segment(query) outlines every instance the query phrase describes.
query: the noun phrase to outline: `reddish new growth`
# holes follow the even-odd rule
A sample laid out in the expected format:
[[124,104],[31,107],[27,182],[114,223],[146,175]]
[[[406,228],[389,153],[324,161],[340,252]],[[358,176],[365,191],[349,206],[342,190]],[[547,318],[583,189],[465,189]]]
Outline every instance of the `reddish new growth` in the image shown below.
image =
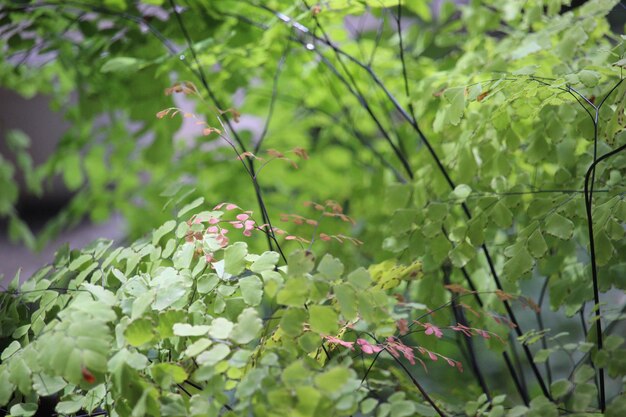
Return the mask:
[[299,159],[305,160],[309,159],[308,154],[305,149],[300,147],[297,147],[284,153],[273,149],[269,149],[265,152],[266,158],[261,157],[252,153],[253,152],[248,151],[238,154],[237,159],[242,160],[247,158],[262,161],[263,163],[256,172],[256,176],[258,176],[261,170],[270,162],[274,160],[281,160],[286,161],[291,164],[292,168],[298,169],[298,166],[294,160],[286,156],[286,154],[292,154],[296,155]]
[[[524,307],[529,308],[538,313],[541,311],[540,307],[530,298],[509,293],[503,291],[498,289],[494,291],[485,291],[479,292],[475,291],[471,291],[458,284],[451,284],[443,286],[453,293],[460,294],[459,298],[471,294],[495,294],[498,299],[503,302],[516,301],[520,303]],[[511,328],[515,328],[517,326],[507,318],[494,312],[487,311],[484,314],[490,317],[499,324],[504,324]],[[481,317],[481,313],[464,303],[458,303],[457,305],[468,311],[477,317]]]
[[322,335],[322,338],[330,343],[343,346],[351,350],[355,350],[355,344],[365,355],[370,355],[377,354],[384,350],[396,358],[404,357],[410,364],[415,365],[418,360],[427,373],[426,364],[419,358],[415,356],[414,349],[431,360],[436,362],[439,357],[445,360],[450,366],[454,367],[462,373],[463,369],[462,363],[435,352],[433,352],[420,346],[413,348],[403,343],[401,339],[393,336],[388,337],[384,343],[379,343],[373,344],[363,338],[359,338],[354,342],[345,341],[337,337]]
[[96,378],[95,377],[87,368],[83,366],[81,369],[81,373],[85,381],[90,384],[94,384],[96,382]]
[[324,217],[336,217],[343,221],[354,225],[356,222],[351,218],[343,213],[343,209],[340,204],[332,200],[328,200],[323,204],[318,203],[311,201],[304,201],[304,207],[311,207],[317,211],[321,212],[318,219],[309,218],[296,214],[280,214],[280,220],[284,222],[289,222],[298,225],[308,225],[314,227],[313,236],[317,235],[318,240],[327,241],[335,240],[340,243],[349,242],[359,246],[363,242],[355,238],[342,234],[337,234],[331,235],[321,232],[317,232],[318,227]]

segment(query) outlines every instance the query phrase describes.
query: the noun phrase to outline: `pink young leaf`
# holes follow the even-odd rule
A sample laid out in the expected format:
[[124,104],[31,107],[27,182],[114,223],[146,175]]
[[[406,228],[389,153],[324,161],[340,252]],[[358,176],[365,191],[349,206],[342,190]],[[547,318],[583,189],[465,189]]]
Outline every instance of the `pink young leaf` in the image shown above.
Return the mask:
[[236,229],[241,229],[245,226],[240,222],[234,221],[230,221],[232,222],[228,222]]
[[237,220],[242,221],[244,221],[248,219],[249,217],[249,215],[242,213],[243,214],[239,214],[236,216]]
[[426,323],[422,326],[426,329],[425,332],[426,335],[430,335],[434,334],[437,338],[441,338],[443,335],[442,331],[436,326],[431,324],[432,323]]
[[219,231],[218,227],[216,226],[211,226],[207,228],[207,233],[218,233]]
[[343,340],[336,337],[330,336],[321,336],[325,339],[330,343],[338,344],[347,348],[354,350],[354,342],[350,342],[344,341]]
[[324,241],[330,241],[331,239],[332,238],[328,235],[324,233],[320,233],[319,238]]
[[371,354],[381,352],[382,348],[376,345],[374,345],[370,344],[367,340],[360,338],[355,342],[360,346],[360,347],[362,351],[366,354]]
[[428,356],[429,356],[431,360],[436,361],[437,361],[437,356],[433,353],[429,351],[426,352],[428,352]]
[[226,210],[233,210],[240,207],[237,206],[237,205],[230,203],[226,205]]

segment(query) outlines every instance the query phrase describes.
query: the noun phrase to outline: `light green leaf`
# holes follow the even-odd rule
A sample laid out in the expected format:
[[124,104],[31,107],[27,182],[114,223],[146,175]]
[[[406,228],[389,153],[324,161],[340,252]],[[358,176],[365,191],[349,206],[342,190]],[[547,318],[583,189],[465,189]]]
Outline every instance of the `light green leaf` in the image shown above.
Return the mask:
[[185,323],[177,323],[173,325],[173,334],[177,336],[182,336],[186,337],[191,336],[201,336],[206,335],[209,331],[211,327],[206,325],[192,325]]
[[465,108],[465,87],[457,87],[455,88],[451,88],[446,90],[443,95],[449,104],[449,105],[446,109],[445,118],[447,122],[453,125],[458,125],[464,112]]
[[128,326],[124,332],[124,335],[129,344],[133,346],[140,346],[151,341],[154,337],[153,325],[151,320],[145,318],[143,319],[139,319],[131,322]]
[[163,388],[175,384],[179,384],[185,381],[188,376],[184,369],[177,365],[169,363],[160,363],[151,367],[150,371],[153,379]]
[[571,389],[574,385],[568,380],[563,379],[555,381],[551,384],[550,389],[551,393],[554,398],[560,398],[566,395]]
[[145,61],[140,60],[136,58],[128,57],[115,57],[106,62],[101,68],[101,72],[106,73],[112,72],[115,73],[129,73],[134,72],[140,69]]
[[14,340],[5,348],[0,357],[0,360],[5,361],[6,359],[11,357],[14,353],[18,351],[21,347],[20,343],[16,340]]
[[450,194],[450,199],[454,199],[456,203],[461,203],[466,201],[467,197],[471,194],[472,190],[471,187],[465,184],[460,184],[455,187],[455,188]]
[[304,277],[291,277],[286,282],[284,286],[277,294],[277,302],[280,304],[290,306],[302,306],[307,300],[309,292],[309,280]]
[[248,252],[246,243],[242,242],[237,242],[225,248],[224,259],[224,271],[229,274],[235,275],[239,275],[244,271],[245,267],[245,258]]
[[550,234],[560,239],[566,240],[571,238],[573,234],[574,226],[573,222],[557,213],[553,213],[546,219],[545,226],[545,231]]
[[196,356],[206,350],[212,343],[211,339],[203,338],[199,339],[187,347],[184,353],[186,357],[192,357]]
[[256,310],[252,308],[246,308],[238,317],[237,323],[231,332],[230,339],[239,344],[246,344],[257,338],[263,327],[263,322],[258,316],[258,314]]
[[496,225],[502,228],[507,228],[511,226],[513,219],[513,215],[509,209],[502,201],[498,201],[491,210],[490,215]]
[[340,393],[352,377],[352,371],[347,368],[341,366],[337,366],[316,376],[314,379],[315,386],[321,391],[327,394]]
[[204,203],[204,199],[203,197],[199,197],[190,203],[186,205],[177,213],[177,217],[180,218],[192,210]]
[[177,224],[175,220],[169,220],[153,232],[152,243],[152,244],[156,246],[158,244],[162,237],[166,235],[175,229]]
[[195,245],[191,242],[185,242],[175,253],[172,259],[174,268],[179,269],[187,269],[190,267],[193,257],[195,249]]
[[335,334],[338,330],[338,318],[337,314],[332,307],[329,306],[313,305],[309,307],[310,323],[311,330],[318,333],[328,335]]
[[476,249],[472,246],[466,242],[462,242],[449,252],[449,257],[451,261],[455,267],[460,268],[464,267],[471,259],[473,259],[476,253]]
[[371,286],[372,280],[370,274],[366,268],[360,267],[349,274],[347,278],[350,283],[356,288],[362,290],[366,289]]
[[295,308],[290,308],[284,311],[281,318],[280,325],[283,330],[286,334],[290,336],[295,337],[301,334],[303,330],[304,323],[308,316],[306,311],[301,308],[297,308],[293,307]]
[[54,394],[61,390],[67,386],[67,382],[62,378],[58,376],[50,376],[46,374],[42,373],[34,373],[33,376],[33,387],[37,394],[41,396],[49,396]]
[[299,250],[295,251],[288,256],[288,272],[289,276],[295,277],[304,275],[308,273],[313,269],[314,265],[314,257],[312,253],[307,251]]
[[227,357],[230,353],[230,349],[227,345],[223,344],[215,344],[210,350],[200,353],[196,358],[196,362],[201,365],[205,365],[212,366],[216,364]]
[[35,403],[22,403],[20,404],[16,404],[11,407],[10,412],[11,416],[15,416],[16,417],[20,416],[27,417],[34,415],[38,409],[38,405]]
[[353,286],[346,283],[342,283],[335,286],[333,289],[336,299],[339,304],[341,313],[346,320],[352,320],[356,318],[358,313],[356,292]]
[[239,280],[239,286],[245,303],[251,306],[259,305],[262,299],[263,293],[263,284],[260,278],[255,275],[245,277]]
[[266,251],[257,258],[251,265],[250,270],[254,272],[260,273],[264,271],[273,270],[278,262],[280,255],[276,252],[270,251]]
[[530,236],[527,241],[527,245],[528,249],[532,256],[536,259],[541,258],[545,254],[548,249],[548,247],[539,228],[537,228]]
[[525,246],[519,245],[516,251],[511,258],[504,264],[503,268],[503,272],[507,279],[511,280],[515,280],[526,273],[532,269],[534,262],[528,251]]
[[343,274],[344,267],[340,260],[334,257],[329,254],[325,254],[317,267],[317,271],[323,275],[326,279],[331,280],[335,280],[341,278],[342,272]]
[[233,330],[234,324],[230,321],[222,317],[217,317],[212,321],[208,331],[211,337],[218,339],[227,339]]

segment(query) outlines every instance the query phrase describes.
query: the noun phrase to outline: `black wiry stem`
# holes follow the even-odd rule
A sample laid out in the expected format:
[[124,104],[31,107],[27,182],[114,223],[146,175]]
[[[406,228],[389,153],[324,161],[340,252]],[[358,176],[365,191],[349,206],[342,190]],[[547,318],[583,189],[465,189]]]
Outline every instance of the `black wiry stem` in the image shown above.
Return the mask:
[[411,373],[407,367],[403,364],[401,360],[393,355],[385,348],[384,349],[404,371],[411,380],[413,384],[419,391],[426,400],[435,410],[441,417],[446,417],[446,415],[436,404],[413,375]]
[[[254,5],[272,13],[290,26],[311,37],[317,41],[323,43],[331,48],[337,56],[342,56],[365,70],[374,82],[380,88],[403,118],[408,121],[415,131],[422,142],[426,147],[442,175],[451,189],[453,189],[457,186],[450,176],[446,168],[436,152],[434,148],[421,129],[417,120],[410,115],[387,88],[372,68],[364,64],[354,57],[332,43],[329,39],[321,38],[313,33],[301,24],[288,17],[281,13],[277,12],[266,6],[262,5]],[[538,368],[534,362],[532,353],[527,345],[522,345],[523,350],[530,366],[541,388],[543,393],[548,399],[552,399],[551,395]],[[487,261],[491,274],[498,289],[503,291],[503,287],[488,249],[484,243],[481,247]],[[514,329],[517,335],[521,336],[523,332],[515,315],[508,301],[502,300],[506,311],[512,323],[515,325]],[[461,206],[467,218],[471,220],[472,216],[467,204],[464,201]],[[395,153],[400,157],[399,150]],[[299,40],[303,44],[305,41]],[[322,53],[317,53],[322,57]],[[410,166],[406,169],[410,170]]]
[[[264,223],[268,225],[269,232],[266,236],[269,249],[274,250],[274,243],[283,260],[286,262],[286,258],[275,236],[269,215],[263,198],[261,189],[255,172],[254,161],[251,159],[247,159],[249,175],[252,181],[254,190]],[[210,98],[218,109],[222,109],[220,102],[208,83],[205,75],[194,48],[192,40],[183,22],[174,0],[169,0],[170,4],[175,15],[179,26],[194,60],[198,68],[197,73]],[[246,148],[243,142],[227,117],[225,121],[235,140],[241,149],[241,153],[246,152]]]
[[[463,336],[458,336],[464,340],[467,350],[467,355],[473,372],[488,400],[492,398],[478,362],[472,337],[467,335]],[[471,327],[467,320],[464,312],[457,302],[452,302],[451,306],[455,321],[467,327]],[[447,267],[442,268],[444,284],[448,286],[451,282],[450,280],[451,268]]]
[[[625,144],[603,155],[595,160],[586,172],[584,185],[585,189],[586,203],[586,211],[590,248],[592,275],[594,300],[595,306],[595,317],[597,344],[598,351],[603,350],[603,339],[601,317],[601,310],[599,292],[599,287],[595,249],[592,212],[592,189],[593,185],[591,181],[596,166],[601,162],[626,149],[626,144]],[[600,408],[603,413],[606,407],[606,400],[604,374],[604,367],[599,367],[598,371],[599,375],[600,393]],[[597,141],[597,123],[594,132],[595,138]]]

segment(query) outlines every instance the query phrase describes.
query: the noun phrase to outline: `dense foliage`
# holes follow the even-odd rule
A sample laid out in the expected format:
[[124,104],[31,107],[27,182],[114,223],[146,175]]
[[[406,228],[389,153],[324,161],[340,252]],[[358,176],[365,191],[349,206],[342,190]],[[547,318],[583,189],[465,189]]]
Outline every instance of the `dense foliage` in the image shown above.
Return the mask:
[[[230,415],[278,416],[357,415],[391,416],[434,415],[536,416],[626,414],[624,339],[619,336],[626,273],[625,130],[624,36],[611,27],[606,17],[625,13],[616,0],[594,0],[568,11],[559,0],[443,2],[440,8],[421,1],[362,0],[300,1],[103,1],[4,2],[0,17],[3,57],[0,63],[1,84],[27,96],[49,94],[73,125],[46,164],[34,168],[28,154],[28,138],[17,131],[8,136],[17,166],[0,159],[0,214],[9,219],[11,236],[35,246],[86,216],[97,222],[121,212],[128,225],[128,246],[101,240],[81,250],[61,249],[55,260],[20,286],[15,282],[1,297],[0,403],[12,416],[32,416],[50,399],[59,415],[179,416]],[[30,193],[40,193],[46,180],[58,174],[75,194],[69,206],[40,234],[33,237],[17,211],[16,168],[24,174]],[[176,136],[181,124],[196,133],[192,138]]]

